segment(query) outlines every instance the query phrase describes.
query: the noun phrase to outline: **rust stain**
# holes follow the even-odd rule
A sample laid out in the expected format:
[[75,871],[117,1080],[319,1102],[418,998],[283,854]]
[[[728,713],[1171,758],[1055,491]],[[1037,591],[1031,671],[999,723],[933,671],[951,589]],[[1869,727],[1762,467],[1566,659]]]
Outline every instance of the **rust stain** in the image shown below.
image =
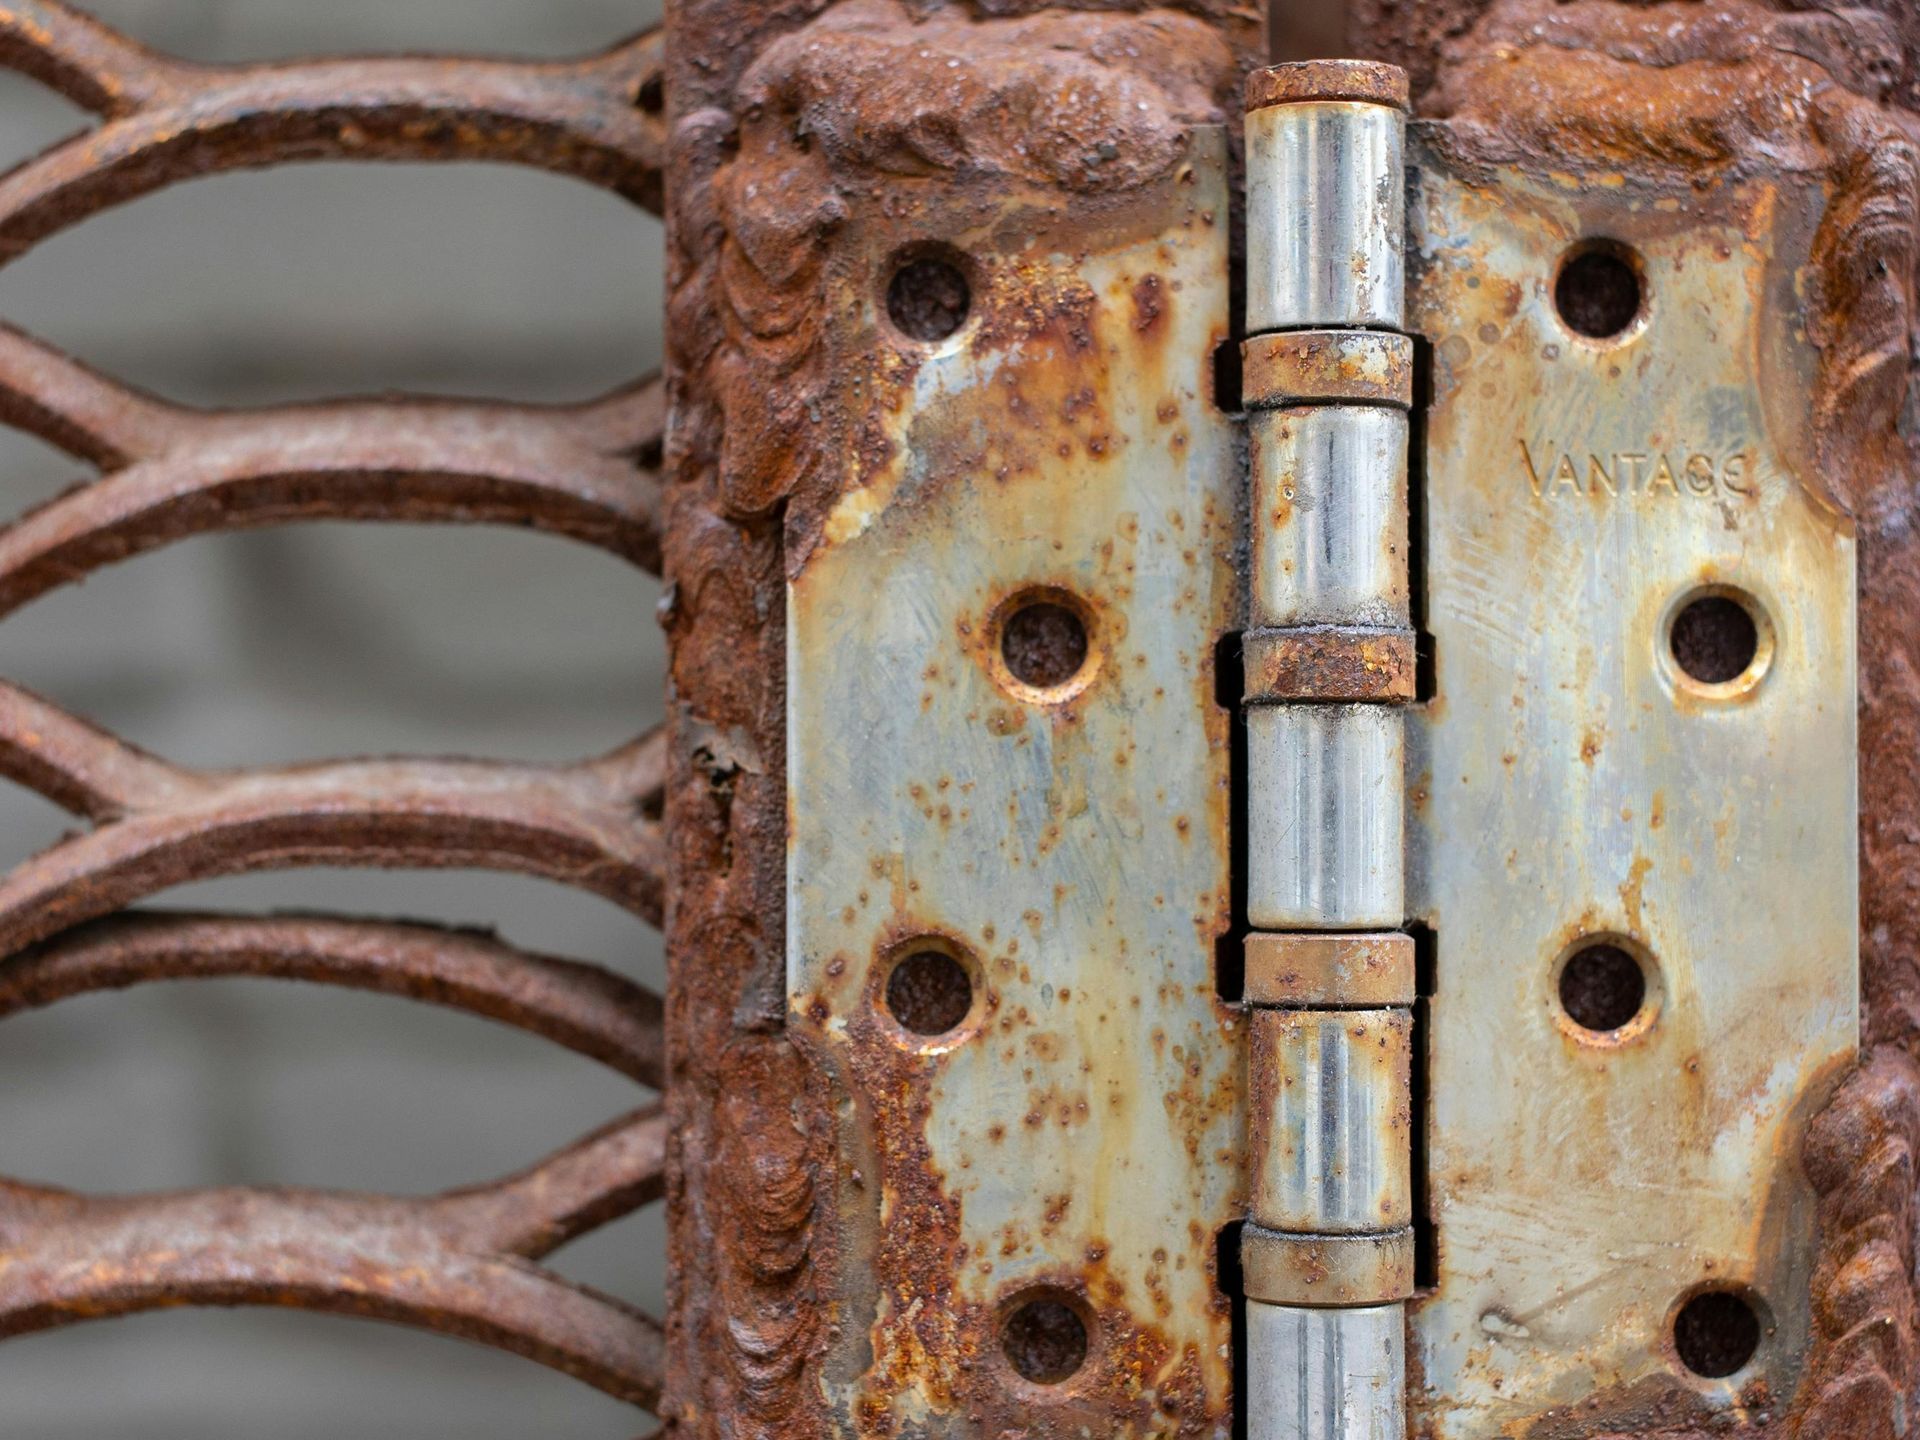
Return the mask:
[[1620,899],[1628,920],[1628,926],[1631,933],[1646,934],[1642,909],[1643,886],[1646,877],[1653,867],[1653,862],[1649,857],[1637,854],[1630,864],[1627,877],[1619,886]]
[[1248,631],[1243,635],[1244,693],[1247,701],[1404,702],[1414,698],[1416,679],[1415,639],[1411,631],[1399,632],[1330,626]]

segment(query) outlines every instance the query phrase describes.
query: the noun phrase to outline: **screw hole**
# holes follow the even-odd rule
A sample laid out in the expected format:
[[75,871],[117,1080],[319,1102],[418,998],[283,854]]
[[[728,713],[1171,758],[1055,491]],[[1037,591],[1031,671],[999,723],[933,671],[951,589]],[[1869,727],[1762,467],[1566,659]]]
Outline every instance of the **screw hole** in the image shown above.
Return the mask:
[[1555,305],[1564,323],[1576,333],[1593,339],[1610,340],[1625,333],[1642,314],[1644,300],[1641,270],[1637,257],[1629,248],[1610,241],[1589,241],[1574,249],[1562,262],[1554,287]]
[[973,1009],[974,986],[965,964],[942,949],[916,948],[903,955],[892,967],[885,987],[885,1001],[888,1012],[902,1028],[918,1036],[932,1038],[947,1035],[960,1027]]
[[665,110],[664,74],[655,73],[642,80],[634,93],[634,101],[637,109],[650,116],[660,116]]
[[1617,1032],[1638,1017],[1646,1005],[1648,988],[1645,970],[1637,958],[1621,946],[1606,940],[1585,945],[1567,958],[1561,969],[1558,984],[1559,1001],[1568,1018],[1584,1030],[1602,1034]]
[[957,257],[947,252],[918,250],[908,252],[898,259],[886,291],[887,313],[897,331],[912,340],[929,343],[943,341],[956,333],[967,320],[971,307],[971,285]]
[[1006,1320],[1002,1332],[1002,1349],[1015,1372],[1028,1381],[1040,1385],[1057,1385],[1069,1379],[1084,1366],[1088,1352],[1088,1331],[1080,1312],[1060,1294],[1045,1293],[1018,1301]]
[[1763,1332],[1761,1319],[1750,1299],[1734,1291],[1716,1290],[1695,1295],[1682,1306],[1674,1320],[1673,1338],[1676,1352],[1686,1369],[1703,1378],[1716,1379],[1732,1376],[1747,1366],[1759,1349]]
[[1090,645],[1084,620],[1069,607],[1056,601],[1040,599],[1022,605],[1008,616],[1001,633],[1001,652],[1009,672],[1021,683],[1049,691],[1067,685],[1080,673],[1087,660]]
[[1761,633],[1752,611],[1739,600],[1724,594],[1709,594],[1686,603],[1675,616],[1668,636],[1674,661],[1687,676],[1703,684],[1720,685],[1739,679],[1752,668],[1760,651]]

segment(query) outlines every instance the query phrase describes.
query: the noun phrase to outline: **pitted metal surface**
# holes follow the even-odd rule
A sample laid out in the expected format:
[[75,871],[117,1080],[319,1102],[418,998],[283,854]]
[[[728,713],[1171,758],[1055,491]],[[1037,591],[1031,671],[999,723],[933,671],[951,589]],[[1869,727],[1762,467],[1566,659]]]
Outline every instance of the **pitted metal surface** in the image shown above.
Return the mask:
[[[1240,1203],[1242,1023],[1215,995],[1214,944],[1228,922],[1228,714],[1214,694],[1212,645],[1233,624],[1234,441],[1210,388],[1210,355],[1228,331],[1225,144],[1217,129],[1197,131],[1182,161],[1091,232],[1012,198],[963,225],[934,213],[973,277],[974,316],[949,340],[908,348],[919,367],[904,405],[882,416],[890,459],[842,497],[789,593],[789,1024],[847,1097],[839,1109],[841,1332],[827,1367],[827,1407],[849,1434],[975,1435],[982,1410],[1003,1406],[1031,1435],[1227,1435],[1230,1321],[1214,1277],[1218,1234]],[[973,1001],[951,1030],[921,1035],[888,1010],[891,966],[930,948],[965,967]],[[1023,1377],[1003,1329],[1029,1300],[1050,1297],[1076,1315],[1088,1334],[1085,1364],[1055,1384]],[[1011,673],[1007,618],[1029,602],[1057,606],[1085,628],[1084,658],[1062,678]],[[882,285],[863,279],[841,293],[836,325],[875,328]]]
[[[1853,529],[1810,456],[1814,352],[1794,319],[1823,195],[1801,178],[1731,181],[1688,202],[1622,175],[1608,188],[1528,178],[1496,166],[1455,171],[1427,147],[1415,186],[1412,324],[1434,344],[1434,381],[1426,433],[1426,626],[1434,638],[1438,692],[1410,727],[1411,907],[1435,932],[1429,1051],[1428,1172],[1438,1280],[1414,1312],[1415,1414],[1436,1440],[1577,1428],[1590,1396],[1700,1424],[1717,1415],[1761,1426],[1794,1394],[1809,1348],[1814,1195],[1800,1167],[1809,1122],[1854,1058],[1858,1036]],[[1740,1293],[1764,1325],[1758,1355],[1724,1379],[1688,1374],[1669,1336],[1680,1303],[1709,1288]],[[1555,310],[1562,264],[1596,236],[1632,267],[1644,299],[1614,337],[1576,334]],[[1561,968],[1588,941],[1613,945],[1641,966],[1645,995],[1636,1012],[1603,1030],[1584,1027],[1556,987]],[[1733,597],[1754,623],[1753,660],[1738,675],[1694,677],[1668,638],[1675,615],[1696,597]]]

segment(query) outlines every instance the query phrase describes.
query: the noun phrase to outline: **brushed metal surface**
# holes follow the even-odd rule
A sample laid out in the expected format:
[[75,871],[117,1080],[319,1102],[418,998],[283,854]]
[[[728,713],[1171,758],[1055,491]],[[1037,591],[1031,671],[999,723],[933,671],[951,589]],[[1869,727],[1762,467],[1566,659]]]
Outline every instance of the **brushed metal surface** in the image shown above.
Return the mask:
[[1256,625],[1284,626],[1322,624],[1405,626],[1408,617],[1407,414],[1384,407],[1328,405],[1254,412],[1248,417],[1252,477],[1253,617]]
[[1335,1309],[1284,1307],[1251,1302],[1246,1306],[1249,1383],[1248,1440],[1405,1440],[1400,1400],[1405,1386],[1405,1306],[1401,1304]]
[[1252,1181],[1249,1212],[1255,1223],[1272,1230],[1313,1234],[1348,1234],[1398,1229],[1410,1220],[1410,1133],[1408,1101],[1412,1019],[1405,1009],[1362,1010],[1255,1010],[1250,1014],[1253,1111],[1250,1134]]
[[1406,119],[1401,111],[1384,105],[1343,101],[1311,101],[1263,107],[1247,114],[1247,332],[1312,327],[1402,328],[1405,293],[1403,156]]
[[1404,713],[1400,707],[1377,705],[1260,705],[1246,711],[1248,740],[1249,916],[1253,925],[1266,929],[1359,929],[1396,926],[1404,919],[1403,868],[1405,805],[1403,789]]

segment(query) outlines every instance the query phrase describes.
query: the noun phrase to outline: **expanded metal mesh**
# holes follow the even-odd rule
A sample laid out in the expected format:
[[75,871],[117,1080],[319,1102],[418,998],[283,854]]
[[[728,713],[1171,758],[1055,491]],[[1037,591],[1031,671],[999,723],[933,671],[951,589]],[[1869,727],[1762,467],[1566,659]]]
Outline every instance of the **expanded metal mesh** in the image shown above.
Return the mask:
[[[343,986],[461,1009],[553,1040],[658,1091],[663,1080],[660,997],[600,967],[526,953],[470,932],[412,924],[123,910],[174,884],[307,865],[488,868],[533,874],[600,894],[657,926],[662,913],[664,743],[656,732],[601,757],[555,767],[472,760],[353,760],[276,769],[198,770],[169,763],[0,680],[0,773],[82,817],[90,827],[0,876],[0,1017],[77,995],[159,980],[251,975]],[[103,1198],[0,1180],[0,1338],[179,1304],[270,1304],[399,1321],[524,1354],[643,1408],[660,1398],[662,1337],[656,1320],[535,1264],[563,1244],[661,1196],[666,1121],[648,1105],[510,1178],[422,1199],[260,1187]],[[562,408],[401,398],[209,413],[164,403],[93,372],[18,330],[0,328],[0,418],[97,467],[100,475],[0,530],[0,616],[110,563],[191,535],[326,518],[528,525],[580,540],[657,571],[662,390],[646,379],[590,404]],[[0,177],[0,265],[86,217],[181,179],[296,160],[504,160],[572,175],[657,210],[664,145],[660,40],[653,32],[576,63],[383,57],[215,67],[165,58],[53,0],[0,5],[0,63],[50,86],[100,117],[95,127]]]

